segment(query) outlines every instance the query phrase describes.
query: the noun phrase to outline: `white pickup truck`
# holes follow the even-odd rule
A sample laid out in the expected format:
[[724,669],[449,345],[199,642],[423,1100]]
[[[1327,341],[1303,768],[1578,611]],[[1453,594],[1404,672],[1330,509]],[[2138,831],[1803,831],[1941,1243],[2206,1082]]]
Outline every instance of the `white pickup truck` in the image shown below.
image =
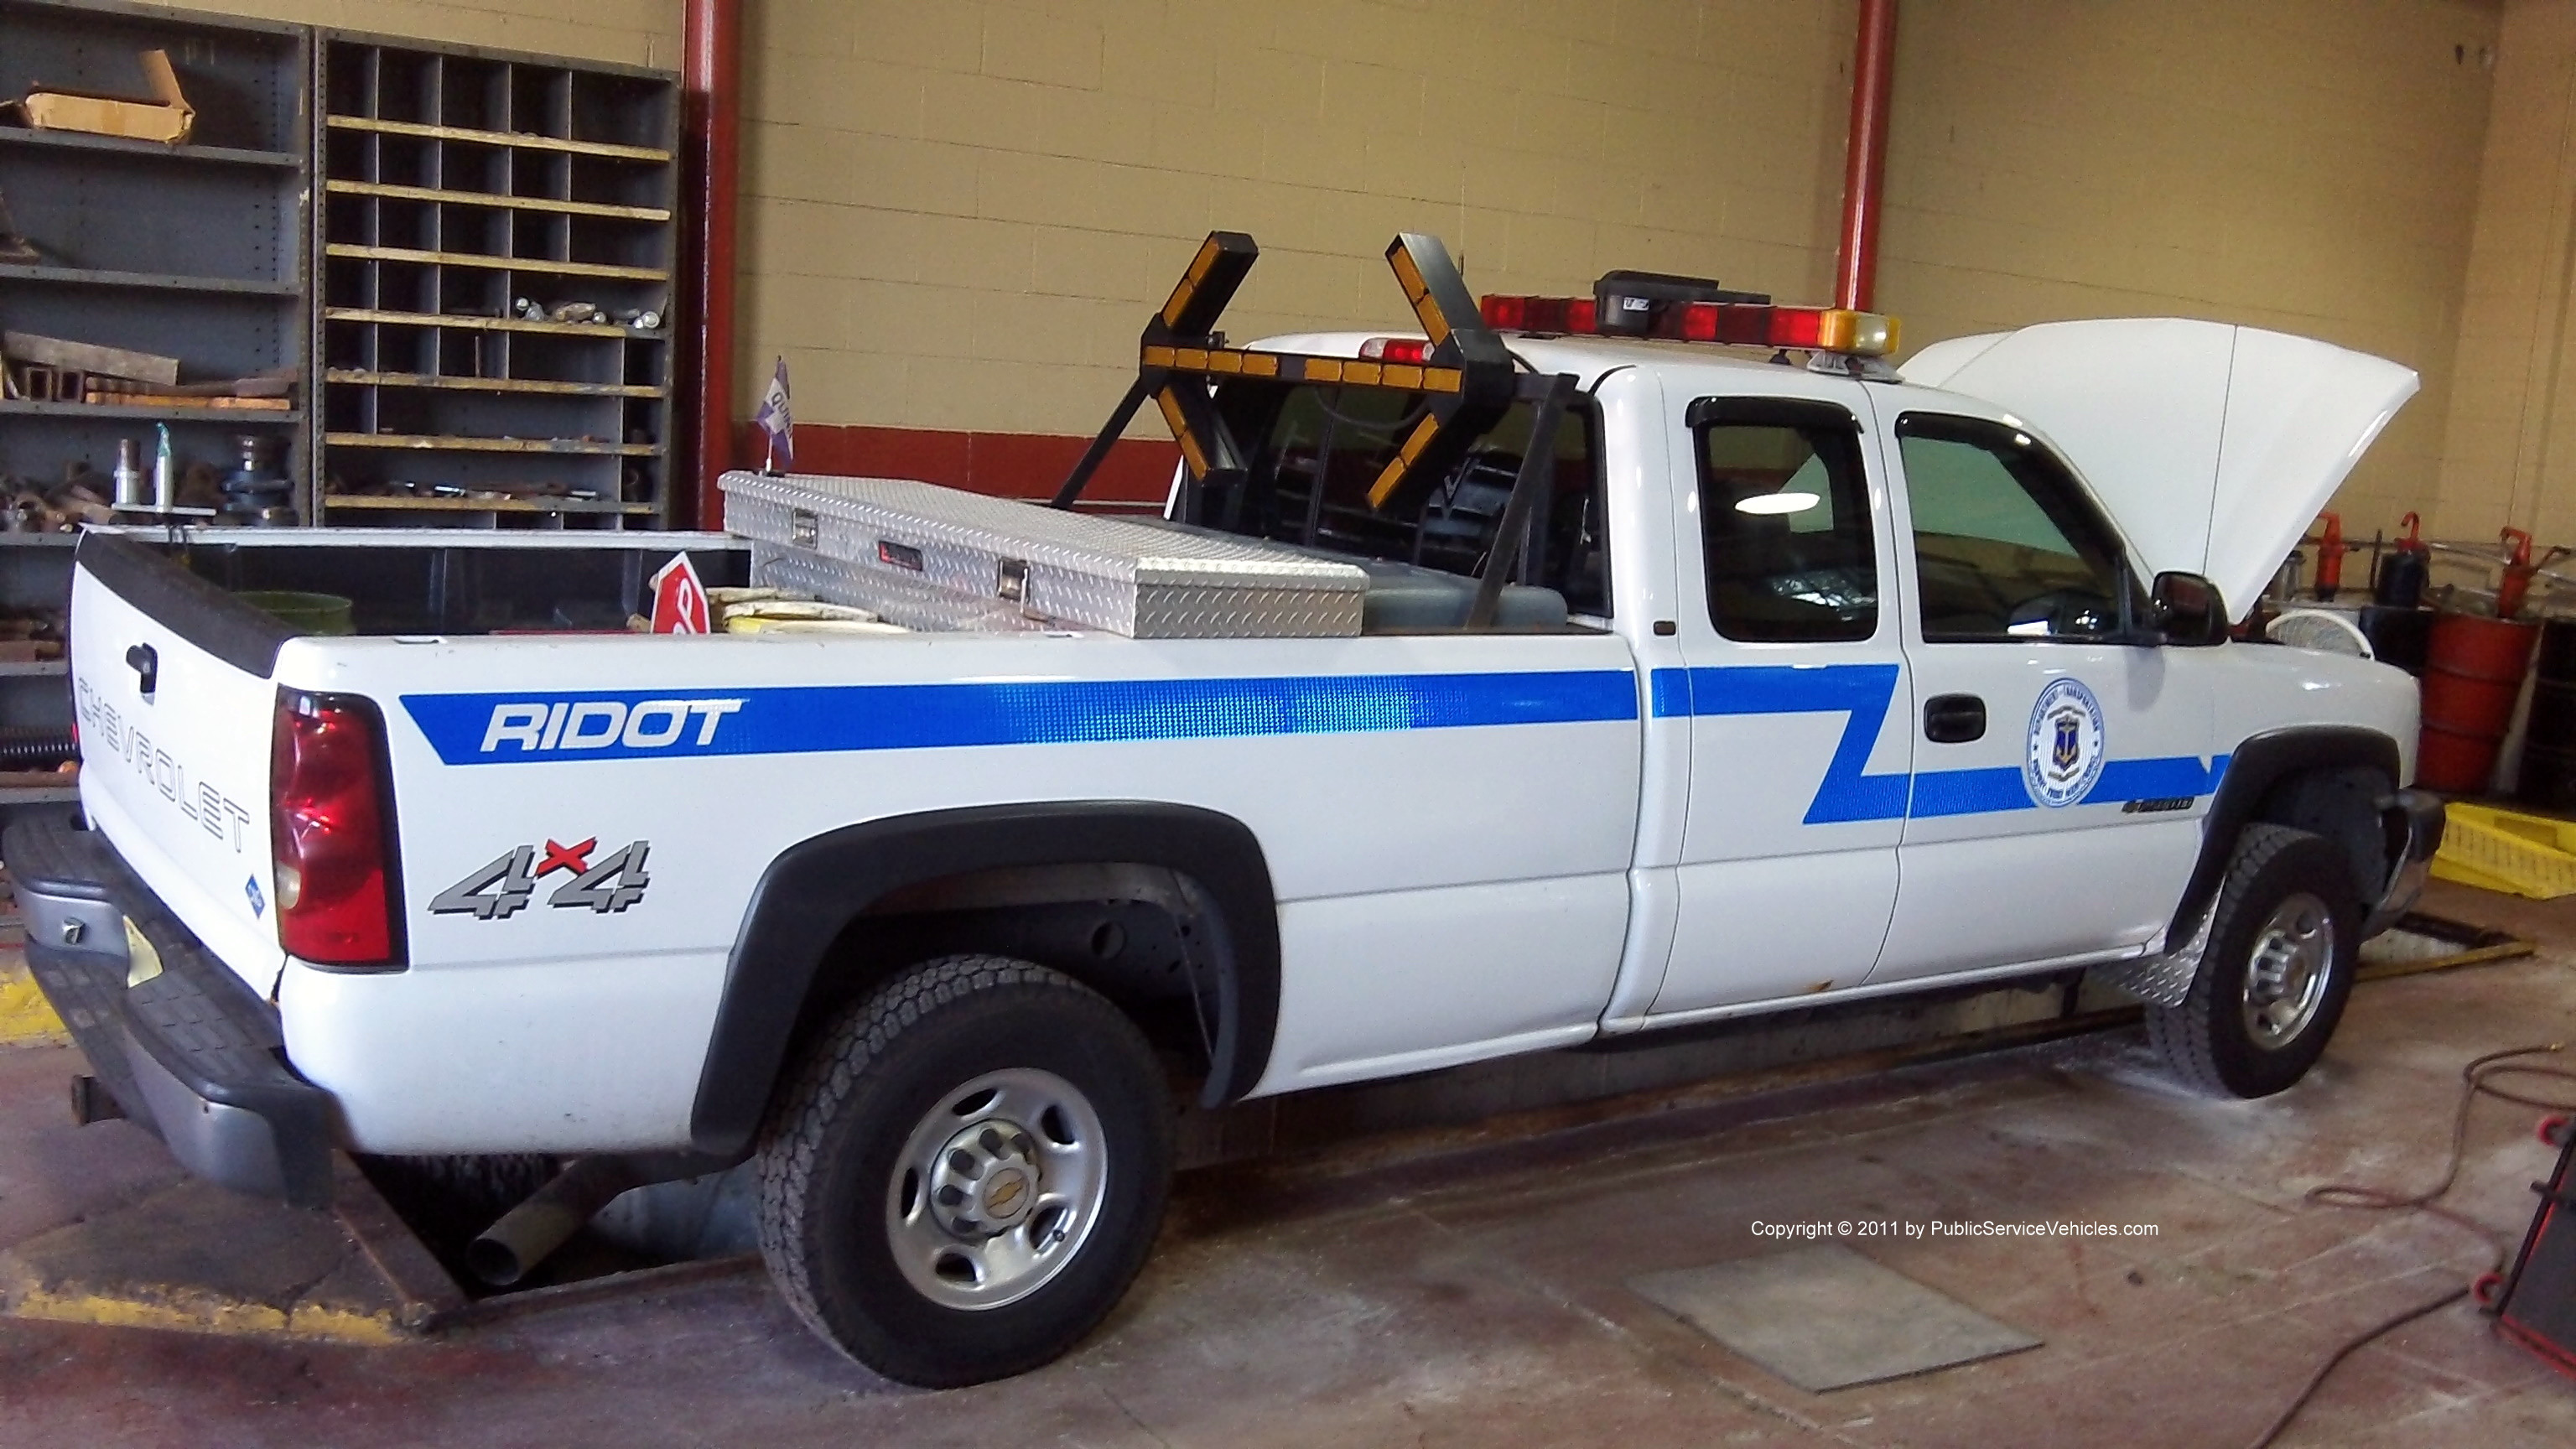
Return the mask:
[[[305,1204],[327,1200],[331,1152],[758,1158],[761,1245],[782,1293],[818,1333],[896,1379],[946,1386],[1022,1371],[1063,1352],[1114,1306],[1150,1249],[1170,1175],[1175,1092],[1218,1104],[1790,1007],[2097,968],[2150,1000],[2153,1037],[2188,1082],[2243,1097],[2282,1091],[2319,1058],[2346,999],[2358,943],[2411,903],[2440,834],[2439,804],[2404,787],[2418,720],[2412,681],[2371,662],[2229,638],[2302,527],[2416,383],[2406,369],[2319,343],[2199,321],[2070,322],[1934,345],[1894,373],[1881,319],[1787,308],[1684,280],[1613,273],[1587,298],[1468,298],[1432,242],[1390,249],[1423,329],[1224,346],[1211,325],[1250,245],[1217,237],[1143,339],[1139,388],[1172,418],[1187,462],[1164,519],[1122,520],[891,482],[730,476],[739,529],[778,527],[754,563],[841,585],[908,630],[680,636],[514,629],[623,616],[614,584],[503,539],[447,558],[418,610],[359,610],[355,637],[299,634],[218,583],[329,584],[288,548],[95,532],[81,541],[72,615],[85,825],[21,823],[5,839],[37,974],[112,1098],[200,1174]],[[1127,562],[1096,589],[1133,605],[1203,560],[1255,576],[1253,606],[1079,625],[1062,558]],[[472,577],[542,575],[545,618],[476,606]],[[722,574],[741,542],[673,537]]]

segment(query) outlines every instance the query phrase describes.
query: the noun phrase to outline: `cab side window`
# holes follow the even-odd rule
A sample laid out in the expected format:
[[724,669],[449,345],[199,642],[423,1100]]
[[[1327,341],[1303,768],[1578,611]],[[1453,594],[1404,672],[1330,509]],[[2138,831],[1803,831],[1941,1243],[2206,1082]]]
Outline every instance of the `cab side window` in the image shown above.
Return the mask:
[[1923,632],[1927,642],[1984,642],[2027,639],[2093,640],[2116,634],[2144,603],[2112,533],[2065,465],[2029,435],[2004,424],[1939,414],[1907,413],[1896,424],[1912,519]]
[[1870,507],[1853,414],[1836,404],[1796,400],[1714,398],[1695,403],[1688,415],[1696,437],[1701,527],[1712,623],[1725,638],[1749,642],[1865,641],[1876,633],[1879,595]]

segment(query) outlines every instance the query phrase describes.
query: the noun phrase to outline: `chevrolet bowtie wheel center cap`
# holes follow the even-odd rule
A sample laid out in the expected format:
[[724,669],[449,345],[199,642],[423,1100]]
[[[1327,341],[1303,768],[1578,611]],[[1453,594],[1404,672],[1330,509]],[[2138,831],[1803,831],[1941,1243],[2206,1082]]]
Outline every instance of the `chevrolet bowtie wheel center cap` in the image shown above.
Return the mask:
[[995,1117],[957,1134],[942,1149],[931,1177],[931,1208],[943,1226],[961,1238],[990,1236],[1018,1225],[1028,1217],[1037,1200],[1041,1173],[1035,1141],[1026,1126]]
[[1085,1243],[1100,1214],[1107,1184],[1105,1135],[1099,1114],[1079,1090],[1058,1075],[1033,1069],[1012,1069],[976,1077],[945,1096],[915,1126],[894,1166],[887,1202],[887,1237],[898,1267],[915,1289],[944,1306],[974,1309],[998,1307],[1032,1293],[1059,1273]]

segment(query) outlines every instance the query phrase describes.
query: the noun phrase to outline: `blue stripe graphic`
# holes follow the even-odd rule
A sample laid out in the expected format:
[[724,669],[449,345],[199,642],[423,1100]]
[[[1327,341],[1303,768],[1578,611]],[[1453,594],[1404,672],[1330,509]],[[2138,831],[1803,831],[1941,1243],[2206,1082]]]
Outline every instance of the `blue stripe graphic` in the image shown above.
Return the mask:
[[1829,666],[1761,666],[1654,671],[1651,687],[1656,715],[1725,716],[1839,712],[1847,715],[1843,733],[1802,823],[1842,823],[1900,818],[1906,811],[1908,777],[1904,773],[1870,776],[1864,771],[1883,724],[1900,672],[1894,663]]
[[2023,810],[2038,808],[2029,794],[2022,769],[2016,766],[1917,773],[1908,813],[1914,818],[1929,818]]
[[549,760],[814,753],[1032,744],[1224,738],[1636,720],[1639,713],[1635,675],[1626,670],[1107,681],[1044,681],[746,688],[741,690],[525,692],[404,695],[400,701],[444,763],[457,765]]
[[[1752,666],[1653,670],[1650,680],[1650,707],[1655,718],[1842,712],[1847,715],[1844,731],[1803,822],[1808,824],[1943,817],[2037,809],[2018,766],[1994,767],[1872,776],[1865,773],[1867,761],[1883,726],[1899,672],[1893,663],[1816,666]],[[2107,761],[2098,780],[2078,804],[2117,804],[2140,799],[2196,798],[2214,792],[2230,758],[2222,754],[2206,765],[2194,756]]]

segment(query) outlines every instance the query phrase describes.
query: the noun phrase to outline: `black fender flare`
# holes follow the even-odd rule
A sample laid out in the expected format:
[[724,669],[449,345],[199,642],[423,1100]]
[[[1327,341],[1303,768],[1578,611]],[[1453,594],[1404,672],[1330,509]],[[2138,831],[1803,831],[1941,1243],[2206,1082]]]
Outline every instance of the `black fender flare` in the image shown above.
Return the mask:
[[691,1114],[690,1145],[700,1152],[739,1160],[752,1145],[825,953],[855,918],[894,891],[956,874],[998,868],[1114,863],[1160,866],[1195,881],[1215,904],[1217,916],[1206,936],[1218,1023],[1204,1099],[1212,1107],[1249,1093],[1267,1068],[1280,1000],[1280,951],[1276,898],[1263,850],[1248,826],[1229,816],[1196,807],[1137,801],[1071,801],[959,808],[886,818],[830,831],[792,845],[773,860],[756,886],[728,961],[725,982]]
[[2383,770],[2393,787],[2399,782],[2401,756],[2397,742],[2382,732],[2358,726],[2294,726],[2258,733],[2243,740],[2231,755],[2205,820],[2201,849],[2168,931],[2168,951],[2181,943],[2210,904],[2224,878],[2238,833],[2255,819],[2265,797],[2282,779],[2313,770],[2364,767]]

